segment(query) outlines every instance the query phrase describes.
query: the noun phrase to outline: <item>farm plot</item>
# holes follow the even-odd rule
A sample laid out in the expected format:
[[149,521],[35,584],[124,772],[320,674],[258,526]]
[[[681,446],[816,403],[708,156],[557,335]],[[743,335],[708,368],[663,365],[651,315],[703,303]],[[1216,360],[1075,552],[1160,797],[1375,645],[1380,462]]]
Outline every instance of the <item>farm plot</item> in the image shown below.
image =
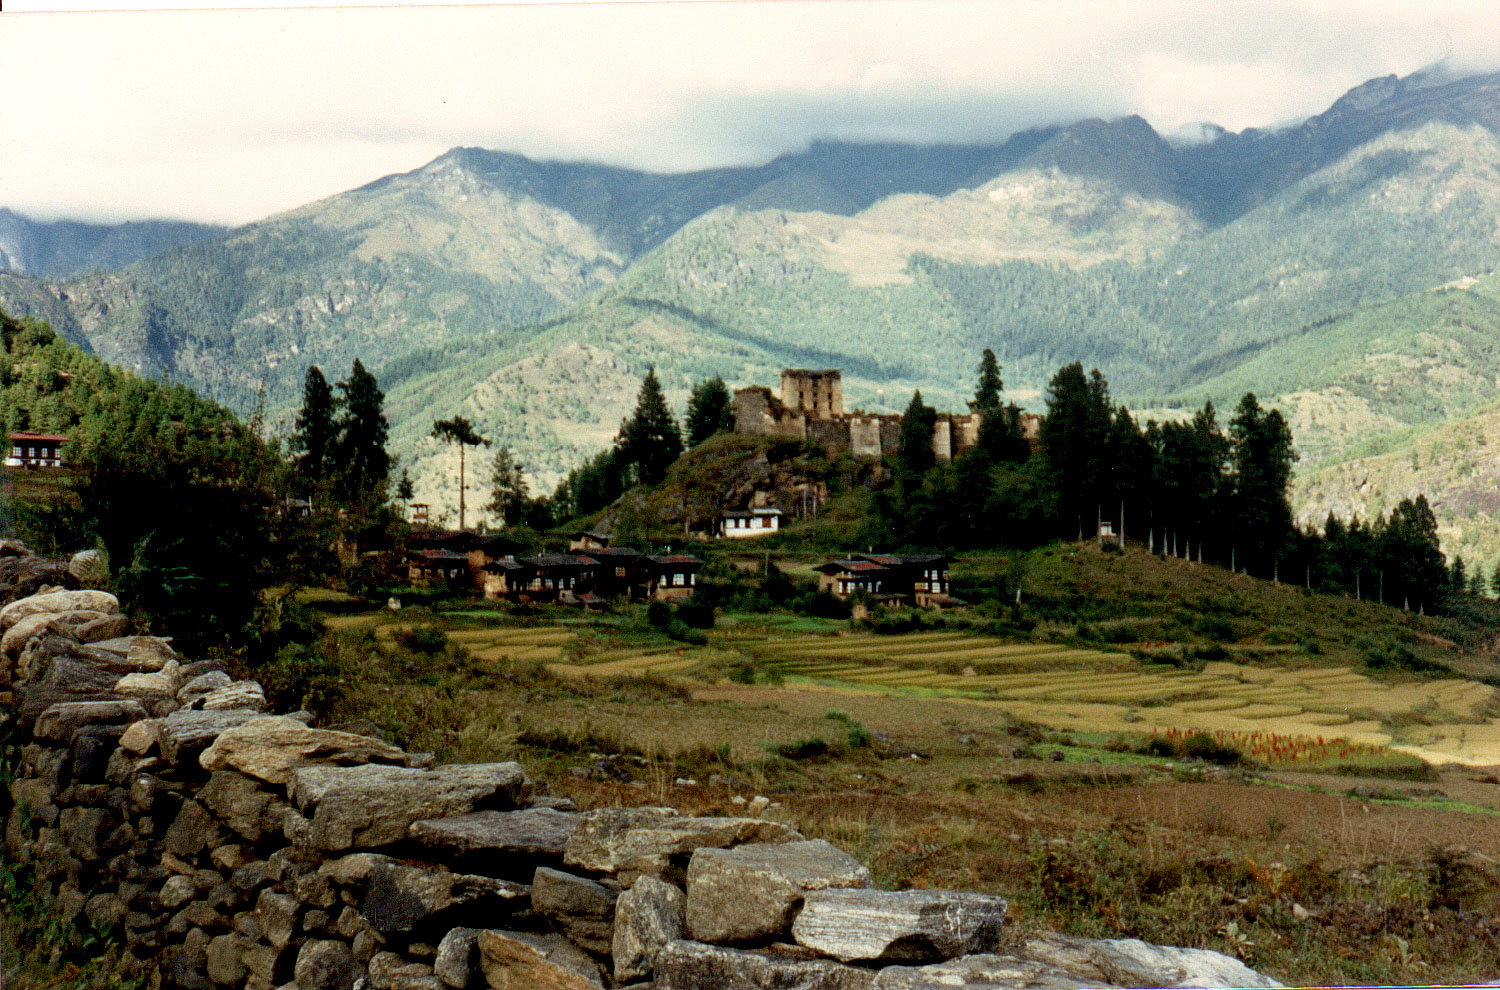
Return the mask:
[[[880,690],[922,689],[1004,709],[1008,714],[1049,725],[1110,731],[1186,729],[1228,733],[1274,733],[1291,737],[1320,738],[1331,734],[1361,745],[1398,744],[1424,758],[1500,762],[1500,725],[1489,725],[1479,716],[1494,696],[1494,690],[1480,683],[1451,679],[1391,685],[1374,681],[1348,668],[1283,670],[1215,662],[1199,671],[1146,667],[1123,655],[1047,644],[1000,644],[982,637],[959,634],[927,634],[907,636],[809,636],[742,645],[787,677],[832,686]],[[1393,737],[1390,725],[1409,722],[1422,723]]]

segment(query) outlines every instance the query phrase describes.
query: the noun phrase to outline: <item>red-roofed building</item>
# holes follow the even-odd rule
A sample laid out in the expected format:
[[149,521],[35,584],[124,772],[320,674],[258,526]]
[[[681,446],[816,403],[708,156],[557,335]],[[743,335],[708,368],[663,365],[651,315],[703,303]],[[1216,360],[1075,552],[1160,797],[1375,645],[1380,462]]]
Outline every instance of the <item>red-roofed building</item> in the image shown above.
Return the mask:
[[967,604],[949,594],[947,571],[951,558],[942,554],[895,555],[893,554],[860,554],[818,566],[814,570],[820,573],[819,589],[844,599],[861,590],[874,601],[913,604],[926,607],[946,607]]
[[669,554],[646,558],[650,566],[649,581],[650,598],[664,601],[681,601],[692,597],[696,584],[696,575],[703,565],[702,561],[695,557],[683,554]]
[[26,432],[8,433],[9,448],[5,463],[7,467],[38,469],[58,469],[65,466],[62,454],[62,445],[70,442],[68,437],[58,435]]

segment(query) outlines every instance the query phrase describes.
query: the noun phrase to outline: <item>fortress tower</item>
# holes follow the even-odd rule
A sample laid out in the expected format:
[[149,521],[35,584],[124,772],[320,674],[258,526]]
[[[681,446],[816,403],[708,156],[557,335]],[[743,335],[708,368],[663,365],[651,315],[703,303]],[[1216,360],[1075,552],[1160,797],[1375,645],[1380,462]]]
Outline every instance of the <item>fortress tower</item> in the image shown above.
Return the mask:
[[843,415],[841,372],[836,369],[811,370],[805,369],[787,369],[782,371],[781,402],[788,411],[800,413],[808,419],[817,420],[832,419]]

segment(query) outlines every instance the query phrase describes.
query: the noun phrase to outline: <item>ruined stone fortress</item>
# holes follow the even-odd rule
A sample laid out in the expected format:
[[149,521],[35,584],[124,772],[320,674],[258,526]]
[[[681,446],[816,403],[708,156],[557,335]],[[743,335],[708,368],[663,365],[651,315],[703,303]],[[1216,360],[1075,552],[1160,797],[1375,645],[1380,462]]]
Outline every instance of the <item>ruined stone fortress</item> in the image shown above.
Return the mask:
[[[840,370],[787,369],[782,372],[780,399],[769,388],[757,386],[737,390],[734,394],[735,429],[737,433],[798,439],[820,443],[833,456],[847,453],[857,458],[890,459],[899,449],[901,415],[844,411]],[[951,462],[977,442],[982,415],[973,412],[964,414],[940,413],[936,419],[932,440],[933,452],[939,462]]]

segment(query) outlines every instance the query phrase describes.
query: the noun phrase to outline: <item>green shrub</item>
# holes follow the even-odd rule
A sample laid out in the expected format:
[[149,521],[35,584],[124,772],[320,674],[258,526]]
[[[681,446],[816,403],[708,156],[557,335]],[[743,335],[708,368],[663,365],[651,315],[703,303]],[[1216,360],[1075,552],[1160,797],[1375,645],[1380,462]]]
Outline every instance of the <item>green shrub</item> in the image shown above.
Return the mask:
[[1235,765],[1241,761],[1242,755],[1238,750],[1215,739],[1207,733],[1198,732],[1189,736],[1182,744],[1182,752],[1184,756],[1224,766]]
[[713,607],[702,603],[690,602],[678,606],[676,610],[676,618],[686,625],[696,629],[712,629],[715,624],[715,611]]
[[815,760],[829,756],[833,750],[825,740],[815,737],[810,737],[787,743],[768,743],[763,746],[770,753],[791,760]]
[[650,627],[660,630],[665,630],[673,619],[671,606],[666,601],[654,600],[647,607],[645,615],[646,621]]
[[397,627],[392,636],[398,645],[409,652],[431,656],[444,651],[449,645],[448,636],[439,628],[432,625],[423,625],[406,628]]

